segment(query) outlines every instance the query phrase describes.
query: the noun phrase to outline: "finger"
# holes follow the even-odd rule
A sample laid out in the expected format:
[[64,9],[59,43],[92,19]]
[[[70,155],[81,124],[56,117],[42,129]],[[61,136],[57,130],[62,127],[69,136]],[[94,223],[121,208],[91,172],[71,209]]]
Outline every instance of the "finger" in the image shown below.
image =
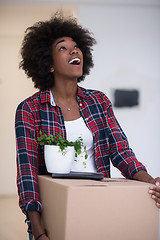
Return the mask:
[[151,195],[151,197],[159,206],[160,202],[160,198],[156,197],[155,195]]
[[151,183],[154,184],[158,183],[160,187],[160,177],[156,177],[158,178],[152,179]]
[[151,190],[149,190],[149,192],[152,196],[153,195],[159,199],[160,199],[160,192],[155,191]]
[[153,199],[158,203],[160,203],[160,198],[156,197],[156,195],[151,195],[152,199]]
[[160,203],[156,203],[157,207],[160,208]]
[[156,185],[153,185],[149,187],[150,190],[154,190],[155,191],[160,192],[160,184],[159,186],[156,182]]
[[155,178],[155,182],[159,182],[160,184],[160,177],[156,177],[158,178]]
[[155,201],[158,208],[160,208],[160,193],[156,191],[152,190],[149,190],[150,195],[151,193],[151,198]]
[[160,187],[160,181],[156,181],[155,185],[158,187]]

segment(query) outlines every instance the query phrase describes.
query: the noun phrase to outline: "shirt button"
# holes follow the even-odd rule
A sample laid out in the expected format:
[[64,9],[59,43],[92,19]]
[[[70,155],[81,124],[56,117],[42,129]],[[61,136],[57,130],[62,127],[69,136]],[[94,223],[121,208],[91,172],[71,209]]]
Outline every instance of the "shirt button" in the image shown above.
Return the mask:
[[80,108],[82,105],[82,103],[80,103]]
[[87,122],[89,118],[86,118],[86,120]]

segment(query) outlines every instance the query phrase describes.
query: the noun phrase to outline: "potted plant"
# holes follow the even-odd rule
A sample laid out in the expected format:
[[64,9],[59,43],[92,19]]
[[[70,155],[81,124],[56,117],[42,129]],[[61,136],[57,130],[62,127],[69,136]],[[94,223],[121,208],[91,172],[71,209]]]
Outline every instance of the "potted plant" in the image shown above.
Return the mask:
[[[40,136],[38,139],[38,141],[41,146],[44,145],[44,156],[46,167],[48,172],[53,173],[69,173],[71,169],[72,164],[74,160],[77,161],[75,158],[82,153],[82,148],[84,148],[85,156],[85,160],[88,157],[85,146],[83,146],[83,140],[80,136],[75,142],[70,142],[62,137],[60,133],[56,134],[55,136],[51,135],[47,136],[46,134],[42,134],[42,131],[40,131]],[[84,160],[83,164],[85,168],[86,166],[86,162]]]

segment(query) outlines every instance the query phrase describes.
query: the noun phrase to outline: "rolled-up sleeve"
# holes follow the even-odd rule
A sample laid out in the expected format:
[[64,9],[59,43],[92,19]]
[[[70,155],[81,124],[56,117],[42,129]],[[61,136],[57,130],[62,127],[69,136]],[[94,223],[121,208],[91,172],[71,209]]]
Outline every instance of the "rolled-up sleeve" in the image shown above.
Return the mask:
[[18,107],[16,111],[15,123],[16,139],[17,161],[17,183],[19,198],[19,204],[23,212],[26,214],[27,211],[41,211],[41,204],[39,194],[37,175],[38,173],[38,144],[36,140],[36,133],[35,128],[34,117],[30,108],[27,102],[22,102]]
[[143,170],[147,171],[145,167],[142,163],[138,161],[134,153],[130,147],[126,136],[114,115],[112,108],[112,105],[110,104],[107,110],[107,115],[109,130],[109,135],[110,153],[110,157],[112,162],[115,167],[119,169],[124,177],[128,178],[133,179],[134,174],[142,170]]

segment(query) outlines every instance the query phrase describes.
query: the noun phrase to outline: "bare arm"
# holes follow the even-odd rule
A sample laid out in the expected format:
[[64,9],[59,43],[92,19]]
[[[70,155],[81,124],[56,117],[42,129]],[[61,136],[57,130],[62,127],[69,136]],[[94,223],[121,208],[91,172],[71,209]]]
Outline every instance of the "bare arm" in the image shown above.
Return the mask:
[[[29,217],[29,218],[31,222],[32,231],[35,238],[35,239],[41,234],[45,232],[45,231],[41,224],[41,218],[39,212],[35,211],[29,211],[27,212]],[[38,239],[43,240],[49,240],[49,239],[45,234],[43,235]]]
[[153,177],[152,177],[145,171],[140,171],[134,174],[136,175],[133,176],[133,180],[135,180],[149,183],[153,183],[152,180],[153,182]]

